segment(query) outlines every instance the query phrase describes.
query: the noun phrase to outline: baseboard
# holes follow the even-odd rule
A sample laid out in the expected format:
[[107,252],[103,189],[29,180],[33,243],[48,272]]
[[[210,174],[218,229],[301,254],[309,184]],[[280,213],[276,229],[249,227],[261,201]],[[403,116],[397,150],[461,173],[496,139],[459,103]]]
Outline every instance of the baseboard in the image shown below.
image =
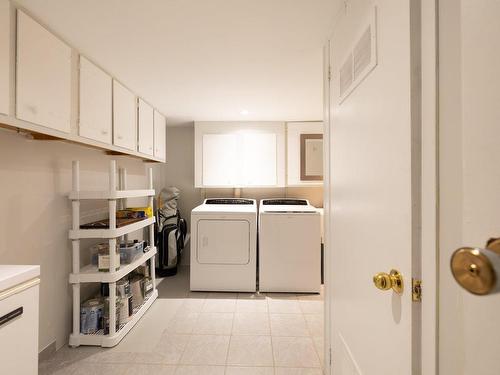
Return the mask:
[[56,341],[54,341],[48,345],[43,349],[40,351],[38,357],[40,362],[48,359],[53,356],[56,352]]

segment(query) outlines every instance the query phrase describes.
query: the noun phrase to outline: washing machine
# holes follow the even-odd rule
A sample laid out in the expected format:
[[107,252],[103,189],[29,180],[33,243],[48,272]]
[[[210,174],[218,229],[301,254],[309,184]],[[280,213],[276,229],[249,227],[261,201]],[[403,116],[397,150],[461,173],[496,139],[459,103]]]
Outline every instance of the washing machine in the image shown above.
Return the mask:
[[320,212],[305,199],[290,199],[262,199],[259,206],[259,291],[264,292],[290,292],[319,293],[321,284],[321,223]]
[[215,198],[217,199],[206,199],[203,204],[193,209],[191,215],[191,231],[190,290],[195,291],[215,291],[256,292],[257,234],[257,204],[255,200],[249,199]]

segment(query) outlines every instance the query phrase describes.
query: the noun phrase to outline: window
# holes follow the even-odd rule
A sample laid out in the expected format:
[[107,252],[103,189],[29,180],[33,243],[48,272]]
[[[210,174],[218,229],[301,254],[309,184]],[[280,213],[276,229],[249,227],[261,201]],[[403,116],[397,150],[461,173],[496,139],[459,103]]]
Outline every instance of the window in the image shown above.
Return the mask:
[[269,126],[252,124],[214,123],[197,123],[195,130],[196,187],[271,187],[284,185],[284,124]]

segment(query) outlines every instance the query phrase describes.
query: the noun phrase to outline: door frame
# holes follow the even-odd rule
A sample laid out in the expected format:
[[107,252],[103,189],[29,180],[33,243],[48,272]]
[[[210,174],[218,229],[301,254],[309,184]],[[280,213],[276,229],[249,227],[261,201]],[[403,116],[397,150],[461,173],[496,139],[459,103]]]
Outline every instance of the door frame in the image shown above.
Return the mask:
[[[438,323],[439,237],[439,181],[438,154],[439,146],[438,129],[438,111],[439,107],[438,96],[438,47],[438,12],[439,0],[409,0],[413,6],[419,8],[420,28],[420,49],[421,63],[419,67],[421,98],[421,189],[420,193],[421,215],[421,252],[420,257],[423,298],[413,311],[420,315],[420,327],[416,327],[419,335],[419,347],[413,352],[420,353],[421,361],[416,374],[438,375]],[[330,246],[331,230],[330,222],[331,208],[330,185],[330,163],[331,111],[330,94],[331,90],[330,67],[330,39],[334,26],[324,45],[324,98],[324,184],[325,284],[325,318],[324,322],[325,358],[324,369],[326,374],[331,374],[331,332],[332,318],[330,314],[334,298],[330,290],[331,281],[332,257]]]

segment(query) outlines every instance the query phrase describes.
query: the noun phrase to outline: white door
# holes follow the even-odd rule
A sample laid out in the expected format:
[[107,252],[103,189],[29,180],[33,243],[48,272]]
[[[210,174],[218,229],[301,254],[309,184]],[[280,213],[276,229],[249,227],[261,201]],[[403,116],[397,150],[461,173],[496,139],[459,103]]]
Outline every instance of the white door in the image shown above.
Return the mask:
[[[412,150],[412,127],[416,125],[411,118],[412,104],[410,37],[410,0],[386,1],[350,0],[339,16],[330,43],[330,59],[332,78],[330,89],[330,187],[331,207],[329,239],[330,267],[331,323],[332,375],[412,375],[412,339],[412,322],[418,323],[412,312],[412,251],[418,250],[413,241],[418,223],[414,218],[418,205],[413,206],[412,194],[418,181],[412,180],[412,163],[416,157]],[[374,286],[373,276],[384,271],[377,279],[381,288],[390,287],[392,279],[387,275],[393,269],[399,271],[403,279],[403,290],[399,295],[397,278],[393,276],[395,289],[381,290]]]
[[10,46],[10,38],[11,34],[10,29],[10,2],[6,1],[1,1],[0,4],[0,114],[9,114],[9,106],[10,102],[9,98],[10,86],[10,56],[11,51]]
[[135,151],[137,147],[137,98],[133,93],[117,81],[113,79],[113,144]]
[[147,154],[152,156],[154,154],[153,150],[154,142],[154,111],[152,107],[141,99],[139,97],[138,116],[138,151],[142,153]]
[[162,114],[155,110],[154,113],[154,156],[162,160],[166,160],[166,119]]
[[[439,338],[439,374],[470,375],[500,375],[500,294],[478,296],[470,293],[458,285],[450,271],[451,254],[459,247],[484,247],[489,238],[500,237],[500,172],[500,149],[498,145],[500,137],[500,75],[498,70],[500,66],[500,0],[440,0],[439,5],[439,51],[440,153],[440,261]],[[486,273],[483,266],[472,279],[481,280]],[[472,263],[463,265],[469,267]]]
[[16,98],[16,117],[20,119],[50,128],[69,133],[70,129],[71,94],[71,48],[19,9],[17,15],[17,43]]
[[112,78],[97,66],[81,55],[80,60],[80,92],[79,135],[88,138],[108,144],[112,144]]

